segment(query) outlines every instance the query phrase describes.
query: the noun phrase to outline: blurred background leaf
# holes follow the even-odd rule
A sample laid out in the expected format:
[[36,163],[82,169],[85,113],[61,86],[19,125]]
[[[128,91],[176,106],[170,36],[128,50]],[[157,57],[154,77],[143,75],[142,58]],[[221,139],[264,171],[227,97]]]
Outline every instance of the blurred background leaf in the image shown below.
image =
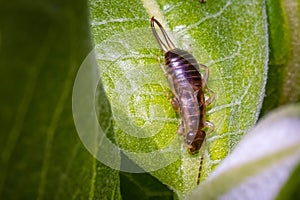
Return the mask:
[[78,137],[73,122],[71,106],[71,94],[75,75],[82,61],[91,48],[91,43],[89,37],[88,10],[86,1],[50,1],[44,0],[39,2],[25,1],[0,2],[0,64],[1,96],[0,100],[1,110],[1,137],[0,141],[1,145],[0,199],[120,199],[119,179],[118,172],[107,167],[98,162],[85,150]]
[[300,15],[299,7],[300,5],[299,0],[285,1],[267,0],[266,2],[267,8],[269,40],[269,60],[268,79],[266,87],[266,94],[263,105],[262,110],[260,115],[262,116],[271,110],[281,105],[293,102],[299,102],[300,98],[300,57],[299,59],[300,51],[300,31],[299,27]]

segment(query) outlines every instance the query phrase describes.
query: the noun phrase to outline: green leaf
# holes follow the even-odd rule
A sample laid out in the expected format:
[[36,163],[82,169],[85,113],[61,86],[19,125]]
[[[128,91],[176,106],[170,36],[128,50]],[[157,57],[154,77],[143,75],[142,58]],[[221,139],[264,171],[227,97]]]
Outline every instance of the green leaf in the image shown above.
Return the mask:
[[121,191],[123,200],[130,200],[134,199],[145,200],[153,199],[158,200],[172,200],[173,198],[173,192],[168,189],[165,185],[160,184],[158,180],[153,178],[150,174],[144,173],[128,173],[120,172]]
[[289,179],[286,183],[282,188],[278,196],[277,197],[278,200],[297,199],[299,199],[300,197],[299,187],[300,183],[300,161],[297,167],[295,167],[295,169],[290,175]]
[[[111,105],[112,115],[114,119],[114,132],[117,143],[130,159],[174,190],[182,198],[196,186],[199,169],[200,157],[204,155],[204,160],[200,179],[204,180],[210,173],[233,148],[242,136],[257,120],[263,97],[268,57],[268,50],[265,7],[264,2],[258,1],[209,1],[202,5],[199,1],[182,1],[176,0],[146,1],[100,1],[89,0],[92,34],[94,39],[96,56],[103,85]],[[165,95],[168,90],[168,84],[164,75],[159,66],[158,59],[162,53],[152,34],[150,27],[150,16],[155,16],[167,30],[173,41],[178,47],[191,52],[199,62],[208,66],[210,70],[209,86],[216,94],[216,99],[212,106],[208,108],[208,117],[216,126],[215,130],[208,136],[202,152],[195,156],[190,155],[182,144],[183,138],[177,136],[177,127],[180,121]]]
[[[205,182],[196,189],[189,197],[190,200],[202,198],[207,199],[274,199],[279,195],[279,199],[296,199],[292,194],[297,194],[296,190],[299,189],[299,168],[296,168],[300,161],[300,137],[299,133],[300,125],[300,104],[296,104],[283,107],[274,111],[261,120],[240,142],[230,156],[223,161]],[[279,193],[281,188],[285,185],[290,176],[291,178],[286,187]]]
[[52,1],[44,0],[39,2],[23,1],[1,1],[0,6],[0,86],[1,96],[0,101],[1,109],[0,120],[1,124],[0,147],[1,156],[0,163],[0,199],[120,199],[119,179],[118,172],[100,163],[85,150],[76,132],[72,116],[72,101],[71,97],[74,78],[79,67],[84,58],[91,49],[89,34],[87,2],[83,1]]

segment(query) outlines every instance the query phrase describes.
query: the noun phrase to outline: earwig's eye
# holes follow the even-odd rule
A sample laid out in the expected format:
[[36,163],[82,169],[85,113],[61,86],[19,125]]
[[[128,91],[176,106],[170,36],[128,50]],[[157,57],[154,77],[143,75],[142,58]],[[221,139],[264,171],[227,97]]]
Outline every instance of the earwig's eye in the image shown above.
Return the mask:
[[187,144],[191,144],[195,137],[195,133],[191,132],[189,132],[186,137],[186,142]]

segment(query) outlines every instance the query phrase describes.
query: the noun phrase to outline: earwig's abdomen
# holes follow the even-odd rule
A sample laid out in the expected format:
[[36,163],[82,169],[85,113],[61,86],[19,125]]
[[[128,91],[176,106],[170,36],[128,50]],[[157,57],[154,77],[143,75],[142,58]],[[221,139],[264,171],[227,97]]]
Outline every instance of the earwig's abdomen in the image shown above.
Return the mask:
[[203,127],[205,122],[205,105],[200,103],[205,102],[202,87],[202,80],[201,75],[199,71],[199,67],[194,57],[186,51],[182,50],[176,48],[176,49],[169,51],[165,53],[165,57],[166,71],[168,75],[169,83],[171,89],[173,93],[179,102],[180,106],[180,114],[183,122],[185,141],[189,146],[194,149],[193,151],[199,150],[198,148],[199,144],[202,145],[198,142],[193,142],[195,138],[199,137],[199,127]]

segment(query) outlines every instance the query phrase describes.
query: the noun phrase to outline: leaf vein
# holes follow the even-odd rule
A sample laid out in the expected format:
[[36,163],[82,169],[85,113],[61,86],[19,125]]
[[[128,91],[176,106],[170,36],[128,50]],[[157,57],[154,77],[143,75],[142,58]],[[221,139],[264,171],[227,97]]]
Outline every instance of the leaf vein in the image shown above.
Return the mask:
[[46,145],[45,149],[43,162],[41,171],[39,188],[38,189],[38,195],[37,199],[43,199],[44,197],[46,184],[47,180],[47,176],[49,165],[53,143],[54,135],[57,128],[58,123],[64,108],[69,95],[69,91],[71,91],[72,83],[72,77],[74,73],[75,68],[72,69],[74,70],[70,70],[68,74],[60,97],[51,120],[51,122],[46,132]]

